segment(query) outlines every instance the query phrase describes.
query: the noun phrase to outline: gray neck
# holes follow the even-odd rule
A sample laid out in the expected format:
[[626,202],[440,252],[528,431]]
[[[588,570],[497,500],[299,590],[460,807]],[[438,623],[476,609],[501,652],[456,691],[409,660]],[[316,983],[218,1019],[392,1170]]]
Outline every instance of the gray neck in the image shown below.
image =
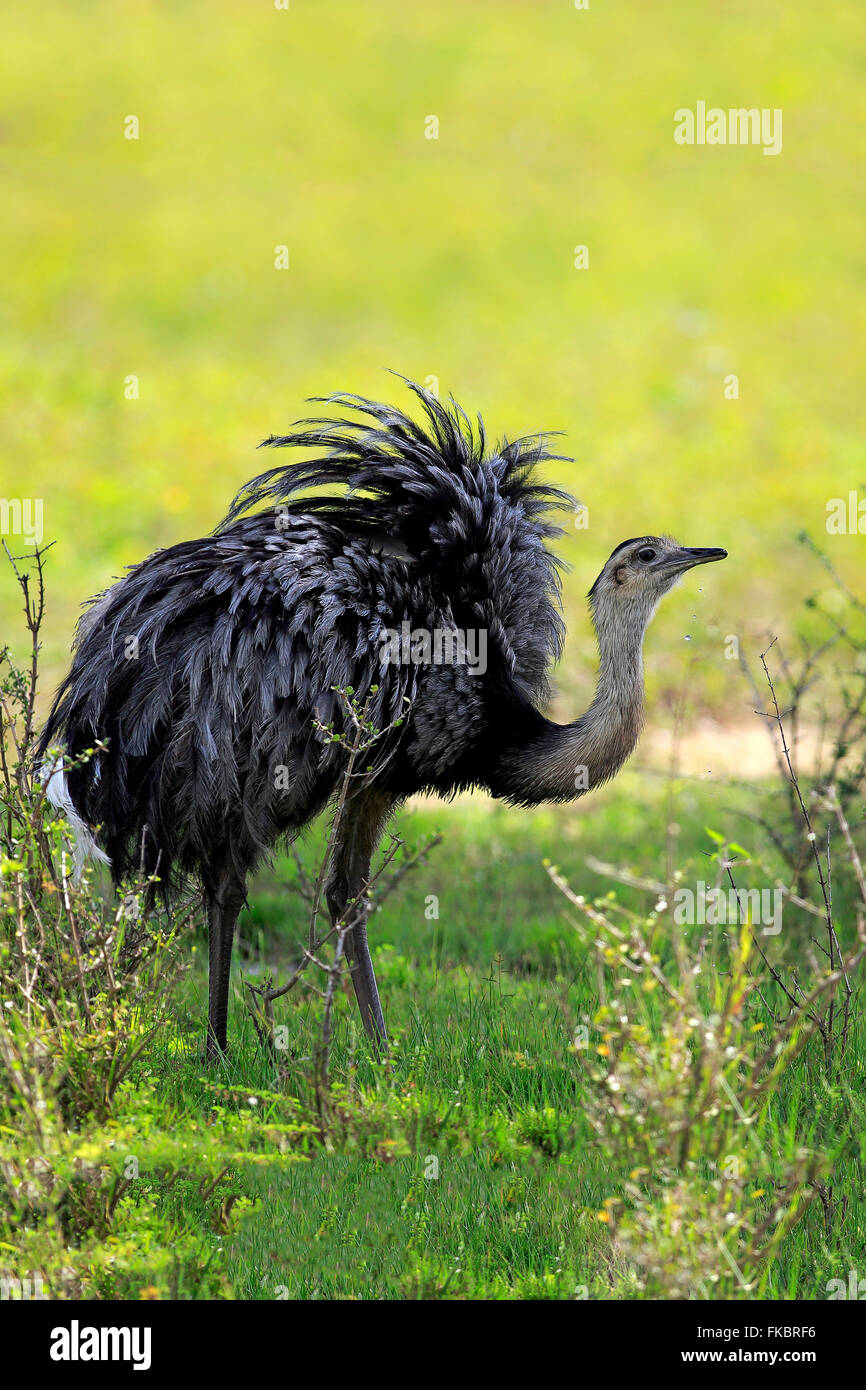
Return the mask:
[[628,607],[603,597],[593,609],[600,659],[595,695],[587,711],[575,721],[563,727],[545,720],[538,731],[522,747],[508,751],[498,771],[503,790],[496,792],[524,804],[572,800],[614,777],[635,748],[642,727],[644,710],[643,637],[654,608],[634,603]]

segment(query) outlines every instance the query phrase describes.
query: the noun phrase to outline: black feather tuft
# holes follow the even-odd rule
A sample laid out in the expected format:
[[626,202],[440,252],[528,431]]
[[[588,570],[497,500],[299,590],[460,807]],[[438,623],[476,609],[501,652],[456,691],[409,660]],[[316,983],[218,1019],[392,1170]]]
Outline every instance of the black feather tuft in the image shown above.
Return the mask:
[[[310,418],[299,420],[291,434],[266,438],[260,447],[327,450],[315,458],[296,461],[267,470],[244,486],[235,498],[220,529],[224,529],[252,507],[270,504],[287,513],[323,514],[331,519],[380,528],[395,536],[424,564],[451,563],[454,551],[465,551],[469,540],[476,544],[486,538],[478,533],[485,520],[492,521],[497,503],[504,503],[532,522],[551,509],[573,507],[573,499],[560,489],[535,481],[533,471],[539,463],[568,458],[547,449],[548,435],[533,435],[503,443],[488,455],[481,416],[476,428],[452,397],[447,406],[413,381],[405,384],[421,400],[428,430],[395,408],[344,392],[312,400],[358,414],[363,418]],[[341,487],[341,494],[298,498],[296,494],[310,487]],[[560,529],[539,521],[538,534],[548,538],[560,534]]]

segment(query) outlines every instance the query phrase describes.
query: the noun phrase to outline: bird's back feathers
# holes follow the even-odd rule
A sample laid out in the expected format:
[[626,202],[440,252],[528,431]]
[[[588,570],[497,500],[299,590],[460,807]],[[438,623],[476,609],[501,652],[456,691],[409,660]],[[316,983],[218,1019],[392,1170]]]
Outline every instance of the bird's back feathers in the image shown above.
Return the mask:
[[[165,878],[174,870],[207,872],[208,856],[232,854],[243,869],[324,805],[339,779],[339,757],[313,727],[340,715],[333,687],[352,686],[361,698],[375,686],[370,717],[384,728],[412,701],[409,719],[391,738],[384,776],[397,796],[428,786],[443,792],[483,780],[504,705],[513,712],[545,697],[548,667],[559,654],[562,637],[557,566],[544,541],[556,533],[546,513],[571,499],[533,478],[535,465],[555,457],[538,435],[486,450],[483,426],[409,382],[422,404],[426,427],[388,406],[345,394],[327,399],[351,418],[302,420],[293,432],[264,444],[317,452],[266,471],[243,488],[214,535],[151,555],[95,600],[79,626],[74,660],[43,732],[42,751],[60,744],[69,758],[68,787],[76,813],[99,831],[118,877],[138,863],[143,837]],[[405,623],[422,630],[484,630],[488,659],[486,675],[453,665],[396,665],[383,659],[383,635]],[[108,745],[88,763],[80,760],[98,741]]]

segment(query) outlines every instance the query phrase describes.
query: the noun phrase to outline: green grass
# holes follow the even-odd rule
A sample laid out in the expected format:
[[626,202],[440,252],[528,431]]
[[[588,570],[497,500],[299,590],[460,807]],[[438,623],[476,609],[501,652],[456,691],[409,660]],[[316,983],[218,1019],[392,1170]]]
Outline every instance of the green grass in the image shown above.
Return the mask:
[[[340,999],[334,1060],[335,1104],[323,1146],[305,1082],[321,1009],[312,996],[292,995],[275,1017],[288,1028],[286,1050],[275,1065],[257,1048],[236,977],[229,1033],[232,1052],[215,1077],[202,1070],[199,1055],[206,986],[201,945],[177,1006],[180,1030],[169,1028],[145,1067],[162,1101],[197,1125],[210,1117],[216,1163],[222,1119],[239,1114],[260,1133],[254,1162],[238,1156],[230,1183],[244,1198],[242,1214],[214,1246],[235,1298],[603,1298],[636,1296],[625,1262],[614,1255],[598,1213],[629,1176],[606,1165],[586,1117],[586,1081],[572,1045],[575,1026],[598,1011],[597,970],[568,923],[541,861],[552,850],[577,887],[600,897],[615,889],[580,868],[585,854],[602,854],[618,832],[623,859],[641,873],[658,873],[667,792],[644,796],[641,817],[629,826],[620,797],[603,798],[594,816],[559,810],[527,815],[519,829],[506,814],[485,815],[472,805],[407,813],[401,828],[410,840],[444,824],[447,840],[377,913],[371,928],[376,968],[394,1048],[387,1068],[367,1052],[348,987]],[[850,1199],[828,1242],[817,1202],[784,1243],[761,1296],[822,1299],[826,1281],[862,1264],[866,1249],[860,1158],[850,1144],[836,1159],[834,1189]],[[817,1046],[788,1077],[760,1135],[762,1186],[800,1146],[832,1151],[840,1101],[824,1085]],[[248,979],[260,980],[263,964],[284,980],[306,931],[306,910],[298,896],[277,883],[294,871],[286,864],[254,886],[241,926]],[[728,815],[717,793],[684,788],[676,808],[684,827],[679,861],[698,870],[709,839],[700,827]],[[858,1022],[845,1071],[855,1093],[866,1066],[866,1033]],[[790,960],[802,947],[794,932],[774,943],[776,960]],[[425,921],[424,903],[431,893],[439,895],[439,921]],[[619,887],[620,899],[651,905],[648,895]],[[315,835],[304,850],[310,864],[318,847]],[[657,941],[663,959],[670,959],[670,940]],[[760,1007],[754,1022],[769,1027],[769,1015]]]
[[[712,874],[713,831],[753,845],[744,811],[762,812],[768,799],[696,781],[668,782],[631,773],[589,803],[514,816],[479,800],[407,809],[397,823],[409,845],[440,829],[445,840],[382,904],[370,923],[374,958],[391,1039],[388,1062],[369,1052],[347,980],[337,994],[330,1091],[323,1108],[310,1076],[323,1013],[320,996],[300,988],[274,1006],[280,1044],[272,1055],[259,1046],[243,1001],[244,981],[286,980],[306,938],[309,910],[293,884],[295,867],[283,859],[250,886],[250,909],[242,914],[233,972],[228,1056],[210,1067],[202,1059],[207,990],[205,933],[199,926],[178,947],[189,967],[157,1005],[146,980],[125,993],[127,1005],[91,1025],[58,1030],[42,1103],[39,1077],[46,1044],[13,1011],[8,1020],[26,1047],[21,1079],[2,1115],[4,1158],[50,1178],[64,1197],[55,1210],[48,1191],[34,1208],[23,1185],[13,1196],[20,1215],[0,1228],[0,1250],[19,1270],[45,1269],[49,1295],[118,1298],[632,1299],[641,1296],[633,1267],[603,1218],[647,1177],[647,1192],[670,1182],[670,1146],[648,1168],[635,1158],[638,1129],[626,1148],[611,1149],[615,1123],[598,1130],[598,1074],[608,1074],[601,1004],[622,989],[620,1009],[641,1018],[661,1048],[646,1091],[683,1080],[669,1049],[664,998],[622,985],[619,963],[608,970],[573,928],[573,915],[544,868],[547,857],[597,906],[611,913],[628,904],[648,923],[657,895],[589,872],[586,858],[612,857],[638,875],[663,877],[669,853],[687,882]],[[786,1175],[807,1155],[820,1156],[835,1206],[829,1223],[816,1200],[783,1240],[755,1286],[740,1287],[723,1263],[715,1286],[701,1256],[676,1296],[818,1299],[866,1258],[863,1182],[866,1037],[858,995],[845,1063],[829,1083],[816,1039],[786,1071],[753,1124],[734,1123],[719,1149],[713,1109],[688,1111],[696,1135],[685,1227],[673,1250],[685,1249],[719,1182],[713,1154],[743,1165],[740,1196],[754,1225],[785,1207]],[[701,1014],[709,1021],[733,959],[727,934],[691,930],[685,940],[693,952],[702,938]],[[808,958],[815,923],[787,910],[783,932],[761,944],[785,975]],[[767,977],[743,1006],[743,1032],[762,1050],[785,1006]],[[851,944],[851,877],[836,868],[833,898],[843,943]],[[670,917],[661,914],[649,930],[662,967],[678,980]],[[737,882],[764,881],[776,866],[751,861],[738,849]],[[300,850],[309,873],[322,853],[323,825],[318,824]],[[13,913],[17,893],[6,891],[3,912]],[[588,1051],[576,1039],[582,1026],[589,1027]],[[132,1064],[118,1085],[114,1069]]]

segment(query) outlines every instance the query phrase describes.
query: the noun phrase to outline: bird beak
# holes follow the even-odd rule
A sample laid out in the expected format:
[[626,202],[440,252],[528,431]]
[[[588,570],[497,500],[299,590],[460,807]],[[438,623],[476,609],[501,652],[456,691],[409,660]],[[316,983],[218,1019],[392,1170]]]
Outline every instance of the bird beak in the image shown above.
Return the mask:
[[727,551],[722,548],[696,548],[680,547],[670,558],[672,563],[676,565],[677,569],[683,572],[695,566],[720,560],[727,558]]

